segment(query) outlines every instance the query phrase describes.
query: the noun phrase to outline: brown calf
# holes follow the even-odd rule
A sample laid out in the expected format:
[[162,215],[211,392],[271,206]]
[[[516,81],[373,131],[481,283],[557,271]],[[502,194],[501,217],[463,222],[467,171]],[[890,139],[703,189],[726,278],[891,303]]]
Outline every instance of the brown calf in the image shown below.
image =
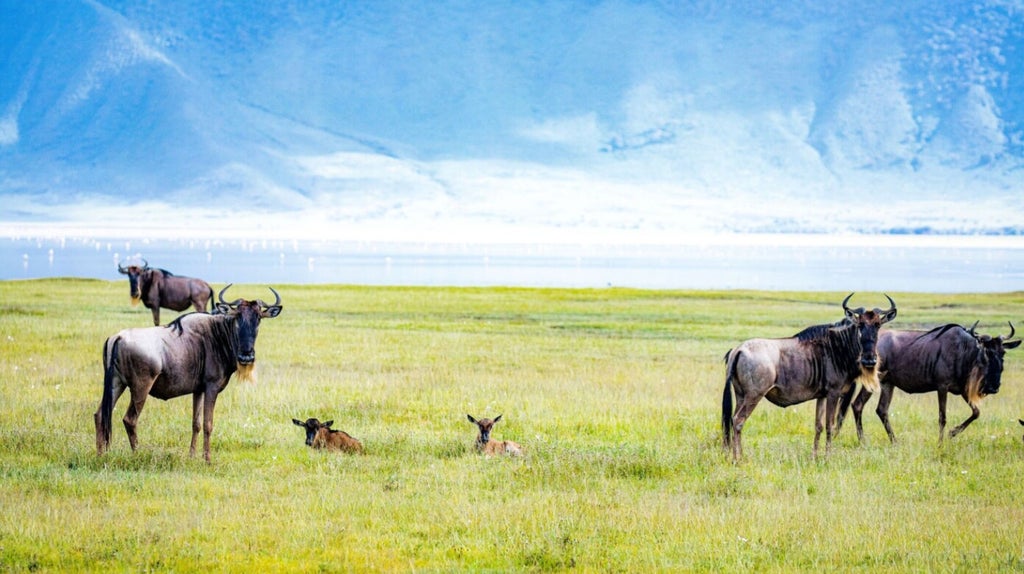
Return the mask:
[[476,449],[480,452],[488,456],[507,454],[511,456],[518,456],[522,454],[522,448],[517,443],[508,440],[502,441],[497,441],[490,438],[490,433],[495,423],[501,420],[502,414],[493,419],[482,419],[478,420],[467,414],[468,420],[477,425],[479,432],[475,445]]
[[293,423],[306,429],[306,444],[315,449],[337,450],[349,453],[363,453],[363,448],[361,442],[343,431],[331,429],[333,420],[322,423],[317,418],[311,418],[303,422],[293,418]]

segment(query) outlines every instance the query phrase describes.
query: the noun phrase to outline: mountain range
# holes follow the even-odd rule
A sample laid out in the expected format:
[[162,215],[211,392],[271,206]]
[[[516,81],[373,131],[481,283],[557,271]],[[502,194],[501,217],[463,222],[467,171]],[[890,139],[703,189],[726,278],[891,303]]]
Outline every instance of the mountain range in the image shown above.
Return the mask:
[[637,232],[665,235],[732,232],[1014,234],[1024,233],[1024,53],[1024,0],[943,2],[699,0],[669,3],[660,0],[439,2],[283,0],[279,2],[172,0],[0,0],[0,222],[227,228],[345,238],[373,230],[383,238],[460,231],[474,240],[522,238],[547,230],[595,235]]

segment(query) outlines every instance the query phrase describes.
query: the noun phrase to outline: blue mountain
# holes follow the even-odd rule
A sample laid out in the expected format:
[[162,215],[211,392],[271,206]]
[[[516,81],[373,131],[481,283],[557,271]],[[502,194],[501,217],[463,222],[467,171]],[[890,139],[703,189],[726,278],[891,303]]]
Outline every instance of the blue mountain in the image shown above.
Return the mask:
[[172,0],[0,0],[0,218],[5,221],[75,219],[77,205],[165,205],[168,213],[240,204],[269,212],[311,213],[339,222],[443,219],[539,226],[766,231],[906,231],[1019,233],[1024,226],[1019,203],[1024,150],[1024,1],[720,1],[440,2],[286,0],[275,2]]

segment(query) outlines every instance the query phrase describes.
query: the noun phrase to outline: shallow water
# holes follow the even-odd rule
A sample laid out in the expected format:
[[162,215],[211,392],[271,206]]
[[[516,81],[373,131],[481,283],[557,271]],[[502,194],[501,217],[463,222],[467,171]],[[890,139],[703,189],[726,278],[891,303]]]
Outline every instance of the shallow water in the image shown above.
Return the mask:
[[662,289],[739,289],[844,291],[1004,292],[1024,289],[1024,249],[1011,247],[891,246],[782,245],[630,246],[602,245],[496,245],[291,241],[197,240],[50,239],[0,238],[0,280],[58,277],[81,277],[114,280],[121,278],[116,264],[144,257],[152,266],[165,268],[177,274],[203,278],[212,283],[331,283],[377,285],[592,287],[620,286]]

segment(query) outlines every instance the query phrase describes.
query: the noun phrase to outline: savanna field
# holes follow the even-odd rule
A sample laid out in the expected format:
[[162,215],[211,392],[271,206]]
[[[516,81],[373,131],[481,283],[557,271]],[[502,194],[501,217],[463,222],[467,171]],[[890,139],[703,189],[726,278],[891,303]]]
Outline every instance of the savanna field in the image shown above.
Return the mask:
[[[860,571],[881,572],[1024,572],[1024,414],[1024,350],[1008,351],[1001,392],[984,400],[981,415],[961,436],[938,445],[936,395],[896,394],[889,414],[899,442],[891,446],[870,402],[865,411],[866,444],[859,445],[850,420],[827,458],[812,458],[814,402],[783,409],[762,400],[743,432],[745,458],[737,465],[722,448],[720,424],[725,352],[748,337],[787,337],[809,325],[840,320],[845,292],[666,291],[611,289],[406,288],[276,284],[284,309],[278,318],[263,320],[257,344],[257,381],[232,381],[217,402],[211,464],[189,456],[191,400],[149,398],[139,421],[139,451],[132,453],[121,422],[129,395],[117,402],[110,451],[97,458],[93,420],[102,392],[101,348],[105,339],[122,328],[151,326],[149,310],[129,306],[127,281],[57,280],[0,281],[0,570],[13,572],[144,571],[286,572],[673,571],[720,572]],[[887,328],[909,329],[980,320],[979,332],[1007,335],[1009,319],[1024,331],[1024,293],[947,295],[896,292],[899,315]],[[329,420],[362,441],[366,455],[313,452],[292,418]],[[473,450],[476,428],[466,417],[503,417],[492,438],[515,440],[527,451],[521,458],[484,458]],[[961,397],[949,396],[947,431],[970,414]],[[265,285],[235,285],[230,295],[274,300]],[[882,292],[855,294],[850,306],[888,307]],[[163,310],[164,324],[178,314]]]

